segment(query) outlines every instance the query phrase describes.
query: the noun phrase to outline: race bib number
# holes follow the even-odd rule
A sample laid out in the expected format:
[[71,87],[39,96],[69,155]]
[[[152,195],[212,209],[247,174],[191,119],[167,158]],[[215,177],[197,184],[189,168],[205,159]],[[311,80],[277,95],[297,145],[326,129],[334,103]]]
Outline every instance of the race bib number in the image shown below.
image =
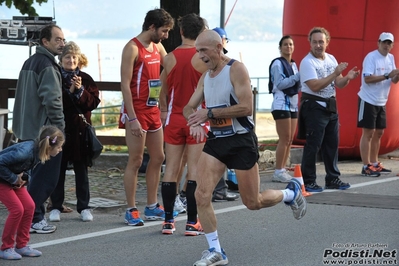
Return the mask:
[[[215,137],[225,137],[234,135],[236,132],[234,128],[233,119],[231,118],[216,118],[210,120],[210,127],[211,131]],[[218,108],[228,107],[225,105],[221,106],[217,106],[211,108],[213,109]]]
[[148,83],[149,91],[149,95],[147,101],[147,106],[158,106],[158,102],[161,89],[161,81],[158,79],[154,80],[149,80]]

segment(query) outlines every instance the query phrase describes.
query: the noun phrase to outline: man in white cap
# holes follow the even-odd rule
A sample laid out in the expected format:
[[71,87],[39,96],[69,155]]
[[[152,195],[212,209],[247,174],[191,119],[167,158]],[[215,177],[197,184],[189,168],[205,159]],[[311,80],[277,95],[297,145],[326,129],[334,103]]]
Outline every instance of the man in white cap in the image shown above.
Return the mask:
[[362,128],[362,136],[360,140],[360,153],[363,164],[361,175],[366,176],[380,176],[380,173],[389,173],[391,170],[384,168],[378,160],[378,156],[380,147],[380,140],[386,127],[386,112],[385,107],[390,90],[391,82],[396,84],[399,80],[399,69],[396,69],[394,57],[390,52],[393,47],[394,37],[392,33],[384,32],[380,34],[378,42],[378,49],[367,54],[363,62],[362,78],[360,90],[358,94],[359,98],[358,105],[358,114],[357,127]]

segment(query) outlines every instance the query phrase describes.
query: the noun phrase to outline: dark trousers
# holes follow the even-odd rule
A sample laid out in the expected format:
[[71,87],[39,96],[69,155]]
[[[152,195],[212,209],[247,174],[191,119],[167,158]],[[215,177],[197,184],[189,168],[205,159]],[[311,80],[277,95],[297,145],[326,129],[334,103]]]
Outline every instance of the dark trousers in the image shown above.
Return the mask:
[[[77,202],[77,209],[78,213],[85,209],[89,209],[90,193],[89,189],[88,168],[84,163],[80,161],[73,161],[73,169],[75,173],[76,194]],[[63,208],[62,206],[64,202],[65,196],[65,183],[66,173],[68,161],[63,160],[61,166],[58,183],[56,187],[51,195],[52,209],[59,209],[61,212]]]
[[223,175],[217,184],[215,188],[214,192],[223,193],[225,193],[225,191],[228,187],[228,186],[224,178],[224,177]]
[[35,203],[35,210],[32,222],[35,223],[39,222],[44,219],[45,215],[45,209],[44,204],[51,194],[55,188],[58,182],[62,157],[62,151],[57,156],[53,157],[48,161],[43,164],[39,163],[31,172],[31,178],[28,187],[28,191],[30,195]]
[[317,155],[320,150],[326,173],[325,180],[328,181],[340,176],[339,170],[337,166],[338,159],[339,127],[338,114],[329,112],[326,108],[322,106],[313,100],[307,100],[302,103],[302,106],[300,112],[301,119],[304,119],[306,130],[306,142],[304,147],[301,168],[302,173],[305,185],[316,182],[316,165]]

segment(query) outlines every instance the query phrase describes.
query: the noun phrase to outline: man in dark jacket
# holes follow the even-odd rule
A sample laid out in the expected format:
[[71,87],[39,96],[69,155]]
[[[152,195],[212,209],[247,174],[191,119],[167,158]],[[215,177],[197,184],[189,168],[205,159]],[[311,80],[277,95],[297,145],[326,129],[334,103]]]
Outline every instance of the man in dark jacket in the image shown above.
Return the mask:
[[[62,93],[61,89],[62,85],[60,68],[54,57],[62,53],[65,42],[64,35],[60,27],[53,24],[43,27],[40,33],[39,45],[36,49],[36,53],[26,60],[20,72],[16,89],[12,128],[15,135],[21,141],[35,139],[43,125],[55,125],[64,131],[65,125],[62,104]],[[27,189],[35,203],[35,211],[30,232],[42,233],[42,234],[55,232],[56,227],[52,225],[48,225],[45,218],[45,211],[44,204],[54,189],[58,181],[62,152],[44,164],[40,164],[32,170],[30,183]]]

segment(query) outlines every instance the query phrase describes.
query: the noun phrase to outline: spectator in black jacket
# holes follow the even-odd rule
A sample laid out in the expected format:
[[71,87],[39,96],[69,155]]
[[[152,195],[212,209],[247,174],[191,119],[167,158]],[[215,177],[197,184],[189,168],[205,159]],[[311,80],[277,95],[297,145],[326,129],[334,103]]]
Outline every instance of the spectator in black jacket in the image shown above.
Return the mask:
[[66,128],[65,126],[66,141],[62,158],[60,175],[58,183],[54,191],[51,196],[52,209],[50,213],[49,220],[53,222],[60,222],[60,214],[64,209],[63,205],[65,194],[65,175],[68,163],[72,163],[75,174],[77,205],[77,210],[81,217],[82,221],[92,221],[93,219],[89,205],[90,198],[88,174],[88,166],[93,166],[88,154],[87,146],[84,139],[86,125],[82,118],[78,115],[82,113],[87,122],[91,124],[91,111],[95,109],[100,102],[99,95],[99,91],[96,84],[90,75],[80,70],[79,65],[84,66],[88,63],[84,56],[82,61],[82,54],[78,45],[73,42],[68,42],[65,46],[62,53],[59,57],[61,66],[63,102],[65,120]]

